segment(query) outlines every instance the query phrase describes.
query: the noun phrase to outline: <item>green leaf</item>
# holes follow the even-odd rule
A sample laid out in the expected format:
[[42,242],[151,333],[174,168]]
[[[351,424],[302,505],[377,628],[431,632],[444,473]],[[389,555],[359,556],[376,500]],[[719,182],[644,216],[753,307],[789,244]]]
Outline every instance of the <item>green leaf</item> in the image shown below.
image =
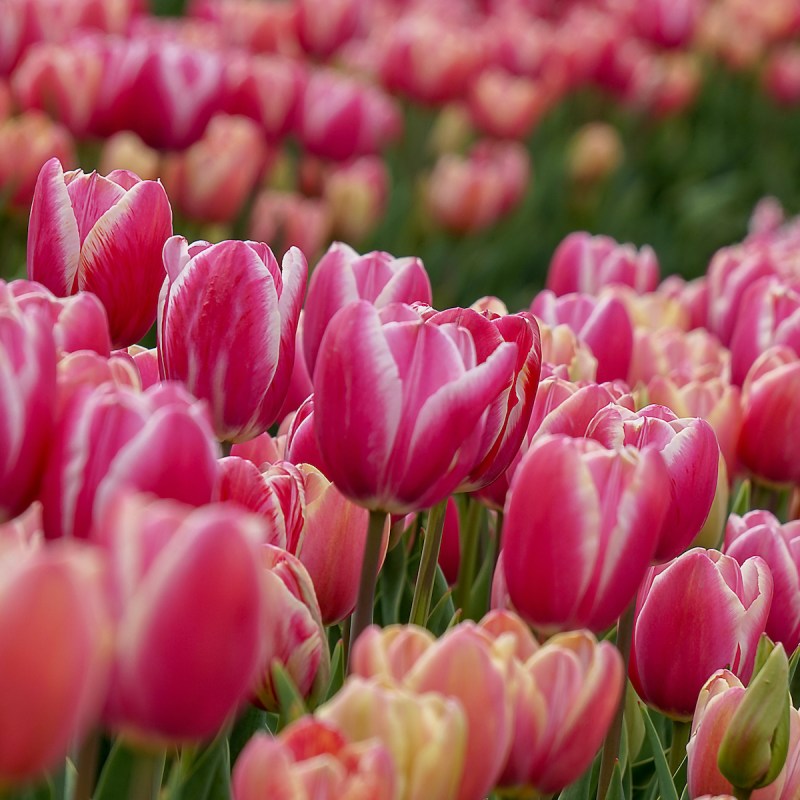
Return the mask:
[[619,761],[617,761],[612,774],[607,796],[607,800],[626,800],[623,788]]
[[652,752],[660,792],[661,800],[679,800],[664,752],[663,747],[648,710],[644,709],[642,714],[645,725],[646,736]]
[[444,633],[455,613],[455,608],[452,596],[452,591],[448,585],[441,568],[437,565],[436,569],[431,606],[432,610],[429,616],[427,627],[438,637]]
[[229,758],[234,763],[245,746],[252,736],[260,731],[267,732],[266,711],[250,703],[240,714],[233,726],[229,739]]
[[331,675],[329,685],[324,699],[329,699],[338,692],[343,684],[345,676],[344,647],[341,638],[334,648],[331,663]]
[[741,484],[736,495],[731,508],[731,513],[742,516],[750,510],[751,498],[751,484],[749,479],[745,479]]
[[114,744],[102,770],[94,796],[94,800],[120,800],[129,797],[157,799],[160,790],[165,758],[164,753],[149,753],[134,749],[119,738]]
[[403,593],[407,579],[407,549],[404,542],[400,541],[395,547],[387,552],[379,578],[379,600],[381,619],[384,626],[400,622],[400,610]]
[[179,762],[172,768],[178,772],[174,783],[170,775],[170,790],[167,800],[215,800],[225,794],[230,795],[230,752],[228,739],[226,733],[221,733],[205,748],[194,754],[191,748],[183,748]]
[[308,712],[305,702],[296,685],[284,666],[276,660],[272,663],[271,672],[279,707],[281,722],[281,728],[304,715]]

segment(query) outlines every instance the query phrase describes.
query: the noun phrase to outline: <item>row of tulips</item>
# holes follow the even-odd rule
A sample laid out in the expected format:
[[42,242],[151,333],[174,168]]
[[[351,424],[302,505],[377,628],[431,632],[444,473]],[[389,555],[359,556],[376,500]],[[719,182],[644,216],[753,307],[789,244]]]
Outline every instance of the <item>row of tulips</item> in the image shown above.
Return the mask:
[[[161,185],[124,171],[103,175],[68,172],[53,158],[39,175],[29,225],[28,280],[0,285],[0,362],[4,427],[0,431],[0,642],[0,788],[82,798],[229,796],[237,797],[484,798],[491,791],[633,797],[642,774],[651,796],[722,794],[796,800],[800,790],[800,722],[789,695],[800,639],[800,567],[795,492],[800,476],[792,440],[800,413],[795,292],[797,225],[769,201],[756,210],[748,239],[716,255],[706,276],[690,284],[659,277],[654,253],[575,233],[554,254],[547,287],[524,312],[510,314],[495,297],[438,312],[422,262],[333,245],[308,278],[305,256],[292,247],[279,263],[267,245],[250,241],[190,242],[172,234],[171,205]],[[157,348],[135,344],[156,321]],[[618,647],[597,640],[615,627]],[[731,482],[736,481],[735,514],[728,515]]]
[[[256,0],[203,0],[190,4],[189,16],[165,21],[148,15],[144,3],[133,0],[3,0],[4,35],[0,42],[0,196],[12,212],[30,204],[37,172],[50,155],[67,164],[131,170],[145,178],[163,177],[176,211],[212,240],[236,234],[300,247],[311,258],[336,236],[355,243],[386,235],[400,218],[430,217],[436,230],[413,231],[415,236],[432,237],[489,230],[519,206],[531,187],[531,153],[524,143],[548,113],[588,87],[601,90],[640,117],[663,117],[688,110],[700,92],[708,63],[722,62],[732,69],[758,70],[769,95],[780,105],[795,105],[800,97],[800,60],[793,39],[800,29],[800,16],[790,0],[772,0],[763,4],[685,0],[542,2],[398,2],[390,0],[260,2]],[[616,128],[599,122],[574,132],[568,170],[580,190],[602,182],[624,161],[624,146]],[[384,161],[379,154],[392,145],[414,159]],[[405,182],[406,201],[392,199],[390,186]]]

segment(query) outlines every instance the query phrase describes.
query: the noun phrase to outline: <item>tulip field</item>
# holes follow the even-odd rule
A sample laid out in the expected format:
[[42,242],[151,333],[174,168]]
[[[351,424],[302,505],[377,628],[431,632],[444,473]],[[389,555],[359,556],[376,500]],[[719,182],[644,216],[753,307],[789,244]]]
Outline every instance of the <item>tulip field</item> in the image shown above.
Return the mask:
[[785,0],[0,0],[0,800],[800,800],[800,2]]

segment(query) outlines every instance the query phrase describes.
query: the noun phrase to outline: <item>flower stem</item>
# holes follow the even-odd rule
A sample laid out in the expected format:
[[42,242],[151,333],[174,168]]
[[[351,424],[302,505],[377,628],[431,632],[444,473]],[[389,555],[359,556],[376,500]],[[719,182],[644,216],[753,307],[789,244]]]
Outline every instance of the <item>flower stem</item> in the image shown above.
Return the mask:
[[674,776],[686,755],[686,747],[689,740],[691,729],[691,722],[674,721],[672,725],[672,741],[669,756],[669,766],[671,774]]
[[428,522],[425,534],[417,579],[414,592],[410,617],[410,623],[425,627],[428,617],[442,536],[447,498],[431,508],[428,517]]
[[[383,511],[370,511],[356,607],[353,614],[350,632],[350,653],[354,644],[363,630],[372,623],[376,581],[378,573],[385,522],[387,514]],[[348,655],[348,671],[349,669],[349,653]]]
[[[604,742],[598,784],[597,800],[605,800],[610,785],[615,763],[618,759],[625,704],[625,693],[624,690],[615,716]],[[616,645],[622,655],[624,664],[624,674],[627,675],[630,658],[635,610],[635,599],[620,617],[617,625]]]
[[456,609],[462,609],[462,619],[469,618],[468,608],[470,596],[475,577],[478,558],[480,525],[482,519],[483,505],[473,498],[467,496],[467,512],[464,526],[461,535],[461,553],[457,583],[454,600]]

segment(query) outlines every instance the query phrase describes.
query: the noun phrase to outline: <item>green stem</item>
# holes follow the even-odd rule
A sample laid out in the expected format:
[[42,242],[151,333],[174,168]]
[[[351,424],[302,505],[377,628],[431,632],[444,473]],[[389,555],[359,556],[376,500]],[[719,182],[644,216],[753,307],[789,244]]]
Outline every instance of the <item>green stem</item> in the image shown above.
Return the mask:
[[733,787],[733,795],[739,800],[750,800],[753,789],[745,789]]
[[413,596],[410,618],[410,623],[425,627],[428,617],[442,536],[447,498],[431,508],[425,533],[418,574]]
[[669,763],[670,773],[674,776],[686,756],[686,749],[689,739],[691,731],[691,722],[673,721],[672,730],[672,741],[669,756]]
[[[615,717],[605,739],[603,747],[598,784],[597,800],[605,800],[610,785],[615,763],[618,759],[625,704],[625,692],[623,691]],[[635,601],[633,601],[619,619],[617,629],[616,644],[623,658],[624,666],[624,674],[627,675],[631,649],[635,610]]]
[[[372,624],[376,581],[378,575],[384,528],[387,513],[383,511],[370,511],[356,607],[352,617],[350,636],[350,644],[354,643],[365,628]],[[349,670],[349,652],[348,654],[348,672]]]
[[458,577],[454,598],[456,609],[462,609],[462,618],[467,617],[469,600],[475,577],[478,558],[480,525],[482,519],[483,505],[473,498],[467,496],[467,512],[464,526],[461,532],[461,550]]
[[220,444],[223,457],[227,457],[231,455],[231,451],[232,449],[233,443],[229,441],[221,441]]
[[137,760],[128,792],[128,800],[154,800],[159,796],[165,763],[165,756],[164,751],[156,754],[142,753]]
[[100,750],[100,730],[93,730],[88,734],[79,751],[76,764],[77,774],[73,796],[73,800],[90,800],[94,791],[97,775],[97,769]]

